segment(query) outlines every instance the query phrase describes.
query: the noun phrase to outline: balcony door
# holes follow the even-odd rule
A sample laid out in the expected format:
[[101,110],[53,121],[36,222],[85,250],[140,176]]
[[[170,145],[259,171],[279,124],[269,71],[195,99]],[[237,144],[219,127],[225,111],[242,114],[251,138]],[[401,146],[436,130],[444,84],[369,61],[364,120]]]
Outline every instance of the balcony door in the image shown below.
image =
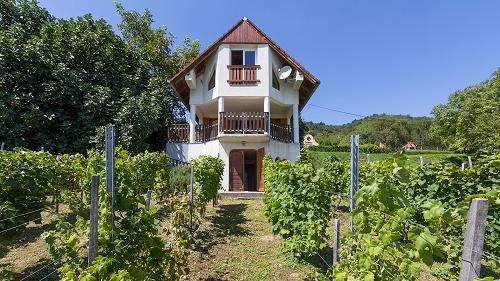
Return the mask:
[[232,50],[231,53],[231,65],[246,66],[251,66],[255,65],[256,61],[255,56],[255,51],[251,50]]

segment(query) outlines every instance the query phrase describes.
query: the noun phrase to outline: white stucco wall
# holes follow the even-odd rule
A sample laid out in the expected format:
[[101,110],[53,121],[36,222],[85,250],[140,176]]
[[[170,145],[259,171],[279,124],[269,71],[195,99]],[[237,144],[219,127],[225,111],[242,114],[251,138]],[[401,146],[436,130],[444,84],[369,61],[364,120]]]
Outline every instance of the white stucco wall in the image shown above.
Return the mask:
[[229,177],[230,173],[229,168],[229,154],[234,149],[259,149],[263,147],[266,155],[269,154],[273,159],[277,158],[290,160],[292,163],[296,160],[299,154],[300,148],[300,144],[296,143],[283,143],[271,139],[267,142],[253,143],[245,143],[245,146],[239,142],[221,142],[218,140],[211,141],[203,144],[177,144],[171,143],[167,144],[167,152],[172,158],[184,161],[197,158],[202,155],[208,155],[218,157],[223,160],[225,164],[223,177],[221,185],[224,191],[229,191]]
[[[291,105],[299,103],[298,90],[293,89],[293,83],[290,82],[280,81],[280,92],[272,87],[272,71],[283,66],[277,54],[266,44],[221,44],[213,55],[208,59],[203,72],[196,77],[196,88],[191,90],[190,97],[190,104],[194,104],[198,105],[207,103],[221,96],[236,97],[258,97],[269,96],[280,104]],[[261,82],[256,85],[230,85],[227,81],[229,77],[229,71],[228,67],[231,63],[231,50],[254,50],[256,53],[256,64],[262,66],[258,73],[258,78]],[[215,86],[212,90],[208,90],[208,83],[215,68],[216,69]]]
[[[261,98],[269,96],[273,103],[282,106],[290,106],[289,112],[273,114],[271,108],[271,118],[290,118],[294,104],[296,107],[299,103],[299,94],[292,82],[280,81],[280,92],[272,87],[272,72],[283,66],[277,54],[266,44],[221,44],[206,62],[203,72],[198,74],[196,78],[196,88],[190,91],[190,105],[202,105],[213,102],[220,97],[240,97],[244,98],[253,97]],[[270,154],[273,159],[277,157],[295,161],[299,154],[300,147],[299,143],[284,143],[268,139],[262,142],[249,140],[243,145],[241,140],[231,142],[215,140],[205,143],[169,143],[166,148],[168,153],[172,158],[185,161],[196,158],[201,155],[208,155],[221,158],[225,164],[222,186],[225,191],[229,191],[229,153],[234,149],[258,149],[264,147],[266,154]],[[231,63],[231,50],[254,50],[256,54],[256,64],[260,66],[257,76],[261,83],[254,85],[230,85],[227,81],[229,77],[229,71],[228,67]],[[208,83],[215,68],[215,86],[212,90],[208,90]],[[217,106],[209,107],[205,108],[214,108],[213,116],[218,116],[216,110]],[[203,117],[199,111],[198,116],[201,121]]]

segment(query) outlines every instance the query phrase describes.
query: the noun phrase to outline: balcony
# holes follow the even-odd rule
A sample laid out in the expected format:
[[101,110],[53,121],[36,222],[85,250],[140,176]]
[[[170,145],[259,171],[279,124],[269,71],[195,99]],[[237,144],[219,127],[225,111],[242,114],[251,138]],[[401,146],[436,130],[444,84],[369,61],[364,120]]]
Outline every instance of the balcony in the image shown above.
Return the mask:
[[[269,122],[269,112],[221,112],[219,115],[219,125],[217,121],[206,124],[195,125],[195,143],[203,143],[223,137],[227,138],[233,136],[243,139],[245,134],[249,137],[255,137],[260,136],[265,138],[269,138],[286,143],[293,143],[293,131],[292,126],[271,121]],[[188,143],[190,134],[189,129],[189,124],[174,124],[169,126],[168,131],[168,142],[173,143]]]
[[229,72],[229,76],[228,83],[232,85],[254,85],[260,83],[260,81],[257,76],[258,71],[261,67],[258,65],[228,65]]

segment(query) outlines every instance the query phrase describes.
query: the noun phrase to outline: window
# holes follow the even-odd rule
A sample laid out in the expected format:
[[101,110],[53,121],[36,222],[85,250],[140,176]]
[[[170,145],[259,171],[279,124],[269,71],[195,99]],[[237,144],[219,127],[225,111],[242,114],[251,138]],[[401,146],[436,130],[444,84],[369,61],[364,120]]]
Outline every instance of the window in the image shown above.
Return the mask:
[[274,71],[272,71],[272,87],[279,91],[280,90],[280,86],[279,81]]
[[239,50],[235,50],[237,51],[231,51],[231,64],[234,65],[243,65],[243,51]]
[[256,64],[256,60],[255,51],[231,50],[231,65],[254,65]]
[[245,58],[244,65],[255,65],[255,51],[245,51]]
[[215,77],[216,71],[214,70],[210,78],[208,85],[208,90],[210,90],[214,88],[215,86]]

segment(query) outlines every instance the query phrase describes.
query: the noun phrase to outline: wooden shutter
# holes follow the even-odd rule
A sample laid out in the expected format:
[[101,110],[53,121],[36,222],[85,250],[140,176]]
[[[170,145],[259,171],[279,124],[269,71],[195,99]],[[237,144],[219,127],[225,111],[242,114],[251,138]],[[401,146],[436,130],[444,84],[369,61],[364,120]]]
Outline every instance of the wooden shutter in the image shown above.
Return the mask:
[[230,191],[244,191],[244,152],[240,150],[231,150],[229,159],[230,171]]
[[257,150],[256,157],[256,163],[257,183],[257,191],[263,192],[264,190],[264,174],[263,159],[265,154],[264,149],[265,148],[261,148]]

